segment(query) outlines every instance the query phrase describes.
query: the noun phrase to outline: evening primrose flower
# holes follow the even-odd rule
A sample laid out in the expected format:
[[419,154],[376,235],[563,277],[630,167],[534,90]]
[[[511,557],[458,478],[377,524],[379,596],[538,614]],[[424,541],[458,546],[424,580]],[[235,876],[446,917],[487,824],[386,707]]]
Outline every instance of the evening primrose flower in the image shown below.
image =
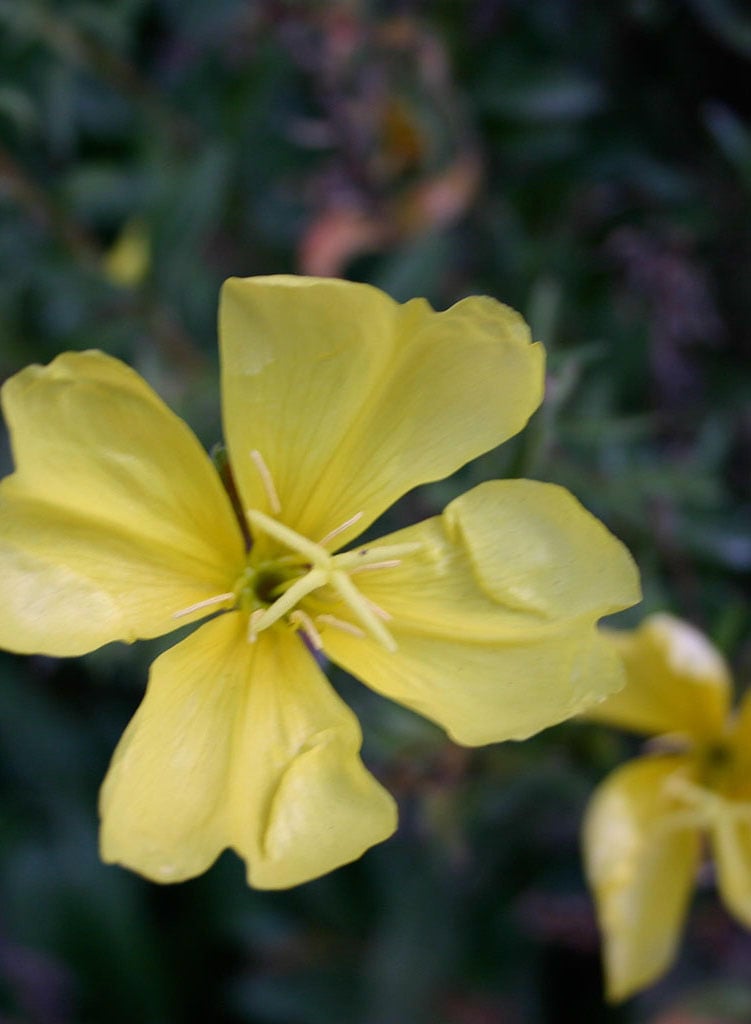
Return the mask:
[[103,261],[103,270],[113,284],[126,288],[134,288],[141,284],[148,273],[151,261],[151,246],[146,224],[141,219],[132,219],[127,222],[112,246],[105,255]]
[[620,663],[593,626],[599,617],[638,601],[637,571],[623,547],[561,487],[517,480],[487,482],[454,501],[438,516],[369,543],[342,550],[410,487],[446,476],[521,429],[542,398],[543,353],[518,315],[489,298],[473,297],[437,314],[421,299],[400,305],[370,285],[283,276],[226,282],[220,312],[224,430],[231,474],[227,488],[196,439],[135,372],[100,352],[69,353],[10,378],[2,392],[17,470],[0,484],[0,644],[13,651],[75,656],[115,640],[155,637],[200,619],[207,620],[153,663],[145,698],[118,746],[101,792],[101,856],[163,883],[202,873],[227,846],[243,856],[251,885],[276,888],[304,882],[357,857],[396,828],[396,804],[360,761],[360,726],[318,667],[327,657],[375,689],[442,725],[461,744],[524,737],[569,716],[621,685]]
[[602,935],[608,998],[621,1001],[656,980],[673,962],[702,853],[702,839],[707,839],[715,861],[719,892],[729,911],[745,925],[751,928],[751,694],[746,695],[735,715],[730,713],[731,683],[725,660],[702,634],[681,620],[662,614],[649,617],[636,631],[610,632],[611,643],[623,658],[627,675],[627,687],[590,711],[586,717],[658,738],[650,752],[615,770],[595,792],[585,818],[583,839],[587,874],[594,893]]

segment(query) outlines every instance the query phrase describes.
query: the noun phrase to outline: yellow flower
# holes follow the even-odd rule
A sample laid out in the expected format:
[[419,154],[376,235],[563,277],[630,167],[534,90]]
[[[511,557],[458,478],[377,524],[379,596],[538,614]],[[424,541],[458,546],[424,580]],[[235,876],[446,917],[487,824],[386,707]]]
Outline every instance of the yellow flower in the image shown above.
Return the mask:
[[103,268],[106,275],[114,284],[127,288],[133,288],[141,284],[149,270],[151,262],[151,246],[148,230],[144,222],[139,219],[132,219],[127,222],[112,246],[105,255],[103,261]]
[[438,314],[422,299],[400,305],[370,286],[333,280],[275,277],[226,282],[220,312],[224,429],[235,488],[234,503],[193,434],[131,369],[99,352],[65,353],[46,368],[32,366],[5,383],[3,398],[17,470],[0,484],[1,645],[18,652],[77,655],[109,642],[156,636],[208,616],[206,622],[153,663],[146,695],[115,753],[101,793],[101,855],[163,883],[202,873],[227,846],[245,858],[250,884],[274,888],[306,881],[357,857],[396,828],[395,803],[360,762],[361,729],[317,665],[323,654],[377,690],[443,725],[458,742],[472,744],[526,736],[582,709],[623,682],[619,662],[593,626],[599,617],[639,600],[636,568],[622,546],[561,487],[517,480],[487,482],[452,502],[442,515],[346,552],[340,551],[411,487],[444,477],[522,428],[542,397],[543,353],[518,315],[489,298],[469,298]]
[[718,889],[728,909],[744,924],[751,927],[751,694],[745,698],[735,716],[729,713],[731,685],[725,660],[701,633],[683,621],[664,614],[651,616],[634,632],[611,632],[611,641],[624,660],[628,685],[588,713],[588,718],[660,738],[650,752],[615,770],[595,792],[586,814],[583,837],[587,876],[594,892],[603,939],[607,993],[611,1000],[622,1000],[656,980],[673,962],[701,856],[702,838],[707,837],[715,859]]

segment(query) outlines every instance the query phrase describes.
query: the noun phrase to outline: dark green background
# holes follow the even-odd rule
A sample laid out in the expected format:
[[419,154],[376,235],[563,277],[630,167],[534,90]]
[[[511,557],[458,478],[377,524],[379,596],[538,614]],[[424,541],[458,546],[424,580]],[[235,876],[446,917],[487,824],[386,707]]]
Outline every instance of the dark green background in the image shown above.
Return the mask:
[[[644,573],[645,603],[624,625],[657,608],[671,610],[704,628],[733,661],[741,689],[751,674],[751,461],[751,14],[732,0],[482,0],[390,3],[240,2],[236,0],[0,0],[0,378],[65,350],[97,346],[134,364],[211,445],[220,436],[215,323],[218,286],[229,275],[318,270],[378,284],[399,299],[424,294],[440,308],[473,291],[491,294],[522,310],[549,351],[549,398],[524,435],[445,481],[411,496],[388,517],[389,528],[437,511],[454,495],[488,476],[525,475],[566,484],[632,548]],[[249,891],[237,858],[227,853],[205,878],[162,889],[96,860],[96,796],[110,753],[139,700],[158,643],[110,647],[77,661],[3,656],[0,662],[0,1023],[11,1024],[559,1024],[751,1020],[751,939],[718,905],[710,872],[703,874],[678,966],[660,985],[619,1010],[602,1004],[596,929],[579,862],[577,829],[595,781],[638,748],[633,740],[583,724],[562,725],[529,742],[469,751],[450,745],[438,730],[344,679],[336,680],[362,717],[368,761],[400,799],[399,835],[348,868],[286,894]],[[118,286],[103,271],[103,256],[131,223],[142,224],[152,243],[149,271],[137,287]]]

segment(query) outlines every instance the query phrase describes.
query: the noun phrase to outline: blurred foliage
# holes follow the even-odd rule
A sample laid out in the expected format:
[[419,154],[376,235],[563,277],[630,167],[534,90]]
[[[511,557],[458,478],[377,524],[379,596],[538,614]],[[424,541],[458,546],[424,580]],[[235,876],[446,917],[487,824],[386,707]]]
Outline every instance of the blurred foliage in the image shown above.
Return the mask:
[[[103,348],[135,365],[211,445],[220,435],[215,324],[218,286],[229,275],[281,272],[333,274],[373,282],[400,299],[421,293],[441,308],[472,291],[493,294],[524,312],[549,351],[549,398],[524,435],[446,481],[408,495],[387,526],[433,513],[458,492],[488,476],[527,475],[566,484],[632,548],[644,573],[645,603],[623,622],[662,607],[698,623],[732,658],[742,685],[751,677],[751,287],[751,15],[739,0],[440,0],[430,3],[365,0],[0,0],[0,378],[66,349]],[[399,835],[347,869],[288,893],[250,892],[231,853],[202,879],[162,889],[96,860],[96,792],[115,742],[139,699],[157,642],[130,649],[114,646],[75,662],[4,656],[0,662],[0,1020],[5,1024],[474,1024],[747,1021],[751,1014],[750,937],[727,919],[705,878],[678,968],[654,989],[621,1009],[602,1005],[595,925],[581,875],[577,835],[582,809],[595,781],[632,751],[632,741],[584,724],[567,724],[528,742],[469,751],[454,747],[434,728],[344,679],[337,679],[363,720],[367,760],[401,800]]]

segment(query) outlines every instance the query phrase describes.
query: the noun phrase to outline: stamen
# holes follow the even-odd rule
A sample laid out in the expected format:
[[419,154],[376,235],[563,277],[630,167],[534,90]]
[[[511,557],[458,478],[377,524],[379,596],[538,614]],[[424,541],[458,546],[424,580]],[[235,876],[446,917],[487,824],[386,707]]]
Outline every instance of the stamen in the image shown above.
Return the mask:
[[698,811],[687,811],[681,811],[671,812],[666,818],[662,824],[662,830],[666,832],[671,832],[678,829],[699,828],[706,824],[706,818]]
[[330,574],[329,581],[333,587],[354,613],[366,631],[392,653],[397,650],[397,645],[394,639],[386,628],[370,607],[368,602],[344,572],[336,571]]
[[299,601],[315,590],[324,585],[328,580],[328,575],[325,570],[317,568],[311,570],[304,576],[295,581],[275,602],[265,609],[257,609],[251,616],[251,620],[255,619],[254,632],[258,632],[270,626],[296,607]]
[[362,518],[364,514],[361,510],[352,516],[339,526],[330,531],[318,542],[320,546],[325,546],[328,542],[348,529]]
[[249,643],[255,643],[260,631],[258,624],[259,618],[263,616],[265,610],[261,609],[257,609],[250,614],[248,622],[248,631],[247,638]]
[[331,556],[319,546],[278,521],[257,510],[249,509],[246,514],[250,524],[300,554],[313,564],[321,568],[329,565]]
[[731,818],[734,820],[742,821],[747,824],[751,824],[751,809],[747,804],[734,801],[728,801],[728,803],[732,803]]
[[371,599],[362,594],[361,595],[362,598],[371,609],[377,616],[385,621],[393,621],[393,616],[387,610],[383,608]]
[[316,616],[316,621],[322,623],[359,638],[363,638],[367,635],[361,628],[347,621],[330,614],[324,613]]
[[289,614],[289,621],[299,627],[311,644],[315,650],[322,651],[324,646],[322,639],[312,619],[307,613],[300,609],[297,609]]
[[682,800],[694,805],[702,805],[706,806],[717,802],[718,796],[711,790],[699,785],[682,775],[674,774],[667,777],[664,783],[664,790],[668,795]]
[[420,542],[407,542],[409,543],[358,548],[352,551],[343,552],[332,556],[337,569],[345,569],[349,572],[357,571],[372,564],[381,567],[384,562],[384,567],[399,563],[403,557],[414,554],[426,546]]
[[[401,563],[402,557],[424,549],[425,545],[421,542],[365,547],[335,555],[328,552],[322,545],[350,527],[364,515],[360,512],[326,535],[320,545],[316,544],[271,516],[256,509],[248,509],[246,515],[251,531],[265,534],[304,559],[309,567],[307,572],[290,583],[286,590],[266,608],[258,608],[249,616],[248,639],[252,643],[259,633],[285,616],[305,634],[314,648],[321,649],[322,644],[311,616],[296,607],[306,596],[329,584],[351,611],[359,626],[333,616],[316,616],[317,621],[328,624],[359,636],[369,635],[390,652],[397,650],[397,643],[383,623],[392,619],[391,614],[361,593],[349,576],[367,568],[371,570],[393,568]],[[266,467],[259,454],[255,460],[263,477],[261,466]],[[285,555],[279,561],[289,561],[290,555]]]
[[413,554],[424,548],[425,545],[421,542],[407,542],[399,544],[376,546],[370,549],[361,549],[354,553],[359,555],[366,554],[379,557],[379,559],[396,557],[401,558],[408,555]]
[[227,601],[236,599],[237,595],[233,592],[227,592],[202,600],[176,612],[171,616],[175,619],[181,618],[201,609],[215,606],[223,603]]
[[378,562],[375,562],[363,565],[357,565],[348,572],[350,576],[363,572],[388,568],[393,568],[399,566],[403,559],[391,559]]
[[259,450],[255,449],[250,451],[250,456],[255,465],[262,482],[269,504],[271,510],[274,515],[278,515],[281,511],[281,504],[274,484],[272,475],[268,466]]
[[663,790],[669,795],[686,801],[690,805],[684,812],[677,812],[674,817],[679,820],[681,813],[685,814],[688,820],[695,820],[690,816],[696,816],[698,823],[706,825],[708,821],[720,829],[729,827],[730,821],[741,821],[751,824],[751,807],[746,803],[723,797],[720,793],[696,784],[682,776],[675,775],[667,778]]

